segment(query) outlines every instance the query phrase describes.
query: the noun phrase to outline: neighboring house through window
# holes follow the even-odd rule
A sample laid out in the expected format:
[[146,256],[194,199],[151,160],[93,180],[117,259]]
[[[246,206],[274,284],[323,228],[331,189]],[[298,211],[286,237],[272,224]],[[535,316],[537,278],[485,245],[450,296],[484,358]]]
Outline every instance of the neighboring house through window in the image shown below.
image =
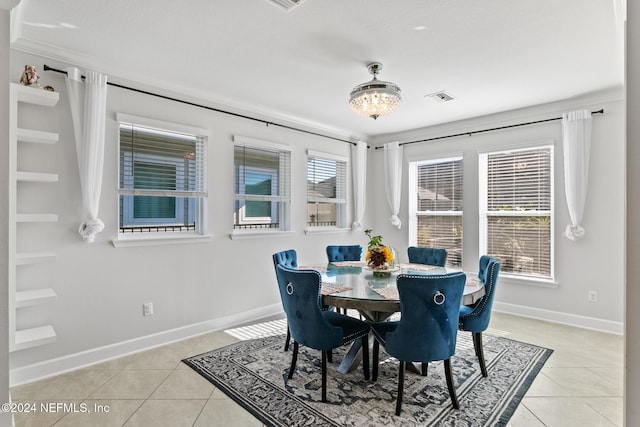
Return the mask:
[[307,227],[330,227],[345,228],[346,224],[347,186],[346,179],[347,162],[345,158],[324,153],[316,152],[309,150],[307,160]]
[[290,181],[290,148],[284,145],[238,136],[234,136],[234,230],[254,230],[267,229],[284,231],[289,229]]
[[448,253],[446,265],[462,267],[463,236],[463,162],[462,157],[447,158],[413,162],[409,163],[409,202],[410,222],[409,226],[410,242],[412,246],[445,248]]
[[120,233],[181,232],[200,234],[206,234],[206,211],[207,188],[207,149],[208,139],[206,130],[122,114],[118,114],[119,130],[119,227]]

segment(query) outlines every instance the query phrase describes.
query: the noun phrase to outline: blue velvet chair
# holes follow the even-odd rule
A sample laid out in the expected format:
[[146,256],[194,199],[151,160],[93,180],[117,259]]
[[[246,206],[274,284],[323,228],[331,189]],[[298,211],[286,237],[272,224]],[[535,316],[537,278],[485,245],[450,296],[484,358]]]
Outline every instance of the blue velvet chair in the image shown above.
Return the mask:
[[443,248],[438,248],[418,247],[412,246],[408,248],[408,257],[410,263],[414,263],[438,266],[443,267],[445,266],[447,257],[447,250]]
[[[360,261],[362,254],[362,246],[358,245],[330,245],[326,247],[326,251],[328,262],[355,261]],[[328,269],[327,274],[331,275],[337,271]],[[347,315],[347,308],[342,311]],[[340,308],[336,308],[337,311],[340,312]]]
[[398,382],[398,394],[396,402],[396,415],[400,415],[402,407],[402,398],[405,366],[407,362],[420,362],[424,364],[438,360],[443,360],[449,395],[454,408],[460,408],[454,385],[451,369],[451,357],[455,353],[458,328],[458,314],[467,276],[462,272],[430,276],[400,274],[397,279],[401,317],[399,321],[374,323],[371,327],[375,340],[373,344],[373,381],[378,379],[378,356],[381,343],[389,355],[395,357],[400,363]]
[[373,381],[377,380],[378,370],[379,344],[383,345],[387,353],[399,360],[399,375],[396,408],[396,415],[400,415],[403,396],[405,366],[407,362],[421,362],[425,364],[432,361],[443,360],[449,394],[454,408],[460,409],[453,381],[450,358],[455,354],[458,325],[458,314],[466,280],[466,276],[462,271],[443,275],[398,275],[397,284],[400,299],[401,319],[397,321],[374,323],[371,327],[375,338],[373,350]]
[[[297,253],[294,249],[290,249],[284,251],[278,252],[272,255],[273,262],[274,268],[278,265],[284,266],[288,268],[297,268]],[[288,351],[290,344],[290,339],[291,337],[289,328],[287,325],[287,331],[286,335],[284,351]]]
[[479,261],[479,272],[478,277],[484,283],[485,289],[485,295],[471,306],[461,306],[459,314],[459,330],[472,332],[474,346],[475,352],[478,358],[483,377],[488,377],[485,361],[482,340],[482,332],[488,328],[495,293],[495,289],[500,269],[500,264],[497,260],[484,254]]
[[284,310],[287,316],[291,336],[294,340],[294,345],[291,365],[289,371],[288,378],[292,378],[296,364],[299,345],[322,351],[322,401],[326,403],[326,392],[327,360],[330,354],[331,350],[350,343],[358,339],[362,340],[364,379],[369,380],[368,336],[370,329],[369,323],[331,311],[321,309],[321,274],[314,270],[293,270],[277,264],[276,269],[278,284]]
[[331,245],[326,247],[326,251],[329,262],[350,261],[360,261],[362,254],[362,247],[359,245]]

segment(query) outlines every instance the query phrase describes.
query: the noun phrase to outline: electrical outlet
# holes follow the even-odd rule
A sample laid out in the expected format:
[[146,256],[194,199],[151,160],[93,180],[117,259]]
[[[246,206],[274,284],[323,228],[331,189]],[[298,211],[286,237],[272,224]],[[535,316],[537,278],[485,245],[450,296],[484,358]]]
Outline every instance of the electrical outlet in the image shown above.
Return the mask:
[[598,298],[597,291],[591,290],[592,291],[588,291],[588,301],[591,302],[597,302],[597,296]]
[[151,303],[144,303],[143,306],[143,316],[149,316],[154,314],[153,303],[149,302]]

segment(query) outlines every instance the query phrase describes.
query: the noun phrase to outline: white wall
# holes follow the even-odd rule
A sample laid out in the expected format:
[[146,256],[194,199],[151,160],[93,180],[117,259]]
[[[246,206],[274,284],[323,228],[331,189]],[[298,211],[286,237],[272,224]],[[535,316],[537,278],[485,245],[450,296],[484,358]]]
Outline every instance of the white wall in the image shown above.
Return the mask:
[[[112,87],[108,90],[106,155],[100,215],[106,227],[93,244],[84,243],[75,230],[82,219],[80,193],[72,126],[63,75],[41,71],[41,84],[52,84],[62,96],[53,113],[47,117],[22,117],[26,126],[36,121],[47,128],[58,128],[60,142],[41,155],[35,152],[25,166],[60,174],[59,184],[44,196],[29,193],[18,202],[28,207],[58,213],[60,222],[21,230],[18,243],[26,249],[55,249],[58,256],[56,264],[21,268],[19,279],[53,287],[59,295],[55,304],[21,309],[17,322],[24,326],[52,323],[58,334],[57,343],[11,353],[12,383],[19,383],[206,330],[227,326],[281,310],[270,254],[287,248],[297,248],[302,264],[325,259],[324,247],[329,244],[352,243],[366,244],[366,236],[360,232],[314,235],[304,234],[306,207],[306,149],[348,155],[349,144],[290,131]],[[532,315],[571,313],[562,321],[596,320],[597,327],[610,322],[619,328],[622,321],[623,289],[622,285],[624,180],[623,105],[621,101],[602,102],[547,106],[450,125],[416,134],[417,138],[494,126],[498,122],[523,121],[540,116],[555,116],[569,108],[604,108],[606,113],[595,117],[591,180],[592,184],[583,222],[588,234],[584,241],[573,243],[558,237],[568,221],[561,177],[561,150],[556,151],[557,181],[556,190],[557,288],[545,288],[503,283],[496,298],[504,308],[534,307]],[[111,241],[117,234],[117,133],[115,114],[120,112],[210,129],[209,230],[212,237],[210,242],[179,245],[114,248]],[[292,145],[293,149],[293,233],[284,237],[231,240],[233,201],[233,153],[232,136],[236,134]],[[553,123],[458,139],[408,146],[405,152],[408,158],[464,151],[466,158],[474,158],[477,149],[552,138],[560,142],[560,122]],[[382,150],[369,150],[367,215],[363,224],[384,235],[385,242],[401,249],[408,245],[406,227],[398,231],[390,226],[382,173]],[[477,207],[473,162],[464,162],[469,167],[464,191],[470,198],[465,209],[465,268],[473,270],[477,263]],[[11,77],[16,81],[24,64],[65,68],[63,64],[19,52],[11,52]],[[142,303],[154,302],[155,315],[142,317]],[[599,303],[586,303],[587,289],[599,291]],[[405,227],[407,197],[404,193],[401,213]]]
[[640,304],[640,289],[635,278],[640,277],[640,263],[636,262],[640,259],[640,226],[637,221],[640,216],[640,193],[638,189],[640,182],[640,123],[638,119],[640,115],[640,80],[638,76],[640,72],[640,5],[636,2],[628,2],[627,11],[628,20],[626,27],[626,54],[627,64],[626,77],[627,99],[627,144],[627,201],[626,292],[625,351],[625,426],[640,426],[640,407],[637,403],[637,398],[640,394],[640,312],[638,308]]
[[[0,212],[0,403],[9,402],[9,358],[8,343],[9,339],[8,330],[8,231],[8,212],[3,208]],[[9,177],[9,172],[6,166],[9,155],[9,86],[5,84],[0,87],[0,135],[0,159],[4,159],[0,163],[0,206],[6,206],[8,201]],[[10,15],[9,11],[10,7],[6,2],[0,2],[0,65],[0,81],[6,82],[9,77],[9,67]],[[11,414],[0,411],[0,426],[11,425]]]
[[[383,190],[374,194],[376,233],[382,233],[387,243],[401,249],[408,246],[407,178],[406,162],[428,158],[447,157],[458,154],[464,154],[464,269],[471,271],[476,270],[479,256],[478,229],[478,177],[477,158],[478,152],[538,141],[553,140],[555,145],[555,287],[541,287],[501,277],[496,293],[494,309],[522,315],[622,333],[624,298],[624,222],[625,188],[624,104],[621,91],[613,91],[595,97],[526,109],[461,122],[409,134],[385,137],[386,141],[412,141],[556,117],[567,111],[584,108],[594,111],[604,108],[604,114],[594,115],[589,190],[583,222],[587,234],[583,240],[574,242],[560,236],[569,222],[564,190],[561,122],[557,121],[404,146],[405,165],[401,214],[403,225],[401,230],[395,229],[387,219],[390,215]],[[383,166],[383,149],[373,152],[369,169],[381,171]],[[370,175],[369,185],[384,190],[383,173]],[[587,302],[587,293],[590,289],[598,292],[598,303]]]
[[[282,311],[270,254],[285,249],[296,248],[300,262],[324,261],[326,244],[366,243],[364,234],[348,232],[314,235],[306,235],[306,149],[349,156],[350,144],[271,126],[113,87],[108,88],[105,164],[100,213],[105,228],[93,244],[84,243],[76,231],[81,220],[80,187],[68,100],[62,73],[43,72],[43,63],[61,69],[66,65],[13,51],[11,59],[12,76],[19,76],[19,70],[25,63],[38,66],[41,85],[51,84],[61,95],[52,117],[20,117],[51,129],[59,128],[60,142],[46,151],[45,157],[33,152],[33,160],[25,162],[25,168],[36,168],[59,174],[60,178],[54,189],[43,197],[34,193],[22,198],[19,203],[57,213],[60,223],[20,231],[19,244],[26,248],[51,248],[57,251],[57,263],[20,268],[21,277],[31,283],[44,282],[58,293],[57,303],[20,310],[18,322],[24,324],[36,322],[52,323],[58,335],[57,343],[12,353],[13,383],[28,380],[34,375],[46,375],[52,370],[67,369],[70,364],[92,363],[97,358],[109,356],[214,327],[219,327]],[[119,112],[209,129],[209,189],[208,218],[211,241],[178,245],[115,248],[110,241],[116,237],[118,223],[117,198],[117,124],[114,117]],[[293,232],[283,237],[275,237],[231,240],[229,236],[233,227],[233,149],[232,136],[236,134],[292,146],[292,215]],[[146,302],[154,302],[155,315],[142,317],[142,304]],[[51,365],[25,373],[25,367],[44,361]],[[125,342],[160,333],[166,335],[137,343]],[[171,330],[185,327],[185,331],[167,334]],[[71,360],[57,360],[72,355]],[[100,348],[119,344],[116,348]]]

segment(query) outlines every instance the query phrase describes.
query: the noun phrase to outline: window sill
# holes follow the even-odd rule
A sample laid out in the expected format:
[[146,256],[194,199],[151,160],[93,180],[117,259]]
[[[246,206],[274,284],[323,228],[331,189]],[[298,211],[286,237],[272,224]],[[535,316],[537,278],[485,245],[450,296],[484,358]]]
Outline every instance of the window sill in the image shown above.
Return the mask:
[[236,231],[228,235],[231,240],[241,239],[261,238],[284,237],[290,237],[295,233],[292,231],[275,231],[271,230],[269,231]]
[[112,240],[113,247],[153,246],[183,244],[206,242],[211,241],[212,237],[211,235],[203,235],[192,233],[173,233],[129,233],[125,234],[119,234],[117,238]]
[[518,285],[533,286],[547,288],[559,288],[559,283],[551,279],[546,279],[531,277],[526,277],[514,275],[509,274],[500,272],[499,274],[498,281],[512,285]]
[[306,235],[328,234],[347,233],[353,230],[350,228],[325,227],[314,227],[312,228],[306,228],[304,231]]

